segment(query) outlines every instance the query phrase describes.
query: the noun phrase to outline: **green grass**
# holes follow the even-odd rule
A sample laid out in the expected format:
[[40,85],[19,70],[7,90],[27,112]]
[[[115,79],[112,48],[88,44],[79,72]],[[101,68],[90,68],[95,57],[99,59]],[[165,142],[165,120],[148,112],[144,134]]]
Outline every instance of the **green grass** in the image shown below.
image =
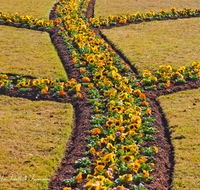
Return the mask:
[[128,25],[130,26],[119,27],[107,30],[108,29],[101,30],[102,32],[116,47],[118,49],[122,52],[139,71],[141,73],[143,69],[148,69],[152,71],[158,70],[160,65],[170,65],[176,69],[182,66],[191,66],[192,62],[200,60],[200,53],[199,38],[200,40],[199,25],[200,21],[199,18],[191,18],[189,19],[184,19],[161,21],[146,22],[135,25],[136,24]]
[[[200,129],[199,131],[200,123],[200,116],[199,112],[200,108],[200,88],[195,90],[185,91],[180,92],[173,94],[159,97],[158,99],[163,110],[169,123],[169,128],[172,133],[171,137],[172,143],[175,149],[175,170],[173,178],[174,189],[180,190],[181,189],[186,189],[191,190],[200,188],[200,161],[199,163],[200,155]],[[186,138],[181,139],[177,139],[174,137],[178,137],[182,135]]]
[[0,7],[0,11],[15,14],[17,11],[19,15],[31,15],[35,17],[36,18],[40,18],[49,19],[49,15],[50,11],[53,6],[53,4],[57,2],[58,1],[52,0],[25,0],[1,0]]
[[0,26],[0,63],[1,67],[0,72],[10,73],[14,74],[23,75],[30,75],[34,77],[53,78],[57,78],[62,80],[66,80],[67,76],[62,64],[57,54],[57,52],[52,44],[48,33],[17,28],[6,26]]
[[1,146],[0,153],[0,185],[1,189],[17,189],[22,190],[27,189],[46,189],[50,180],[52,175],[54,175],[59,166],[64,153],[65,147],[71,131],[73,109],[70,104],[45,101],[32,101],[20,98],[16,98],[3,96],[0,96],[0,142]]
[[105,0],[96,0],[95,8],[94,11],[94,15],[96,19],[100,14],[102,17],[106,17],[110,15],[115,16],[122,14],[126,14],[128,10],[132,14],[136,13],[138,10],[140,13],[144,13],[150,11],[158,12],[162,9],[170,10],[172,7],[176,7],[178,11],[184,8],[200,9],[199,8],[199,0],[189,0],[191,1],[185,0],[178,0],[180,1],[174,0],[150,0],[152,1],[146,0],[125,0],[127,1],[121,0],[111,0],[113,1]]

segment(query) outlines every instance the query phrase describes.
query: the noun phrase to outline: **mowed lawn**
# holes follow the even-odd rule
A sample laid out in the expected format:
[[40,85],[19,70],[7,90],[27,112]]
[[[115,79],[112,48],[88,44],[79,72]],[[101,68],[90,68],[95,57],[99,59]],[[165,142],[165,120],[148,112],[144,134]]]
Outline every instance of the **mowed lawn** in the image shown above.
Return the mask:
[[122,14],[126,14],[128,11],[132,14],[136,13],[138,10],[140,13],[144,13],[150,11],[158,12],[162,9],[170,10],[172,7],[176,7],[178,11],[184,8],[199,9],[199,0],[189,0],[191,1],[185,0],[150,0],[152,1],[146,0],[125,0],[127,1],[121,0],[111,0],[113,1],[105,0],[96,0],[96,2],[94,12],[94,17],[96,18],[99,16],[106,17],[110,15],[115,16]]
[[56,79],[57,78],[63,80],[67,80],[67,76],[63,66],[57,54],[57,52],[52,44],[48,33],[44,32],[30,30],[5,26],[0,26],[0,72],[15,74],[20,75],[30,75],[34,77],[52,78]]
[[180,92],[173,94],[159,97],[158,100],[164,112],[169,123],[169,128],[172,133],[171,136],[171,140],[174,147],[175,153],[174,152],[175,158],[175,165],[173,177],[173,181],[174,189],[181,190],[179,189],[195,190],[199,190],[200,188],[200,127],[200,88],[195,90],[185,91]]
[[17,12],[20,15],[22,15],[26,16],[27,15],[31,15],[37,18],[49,19],[49,15],[50,11],[53,6],[57,1],[53,0],[15,0],[1,0],[0,5],[0,11],[9,13],[14,14]]
[[64,152],[66,147],[66,143],[70,135],[72,122],[73,122],[73,109],[70,104],[47,101],[31,101],[26,99],[10,97],[0,95],[0,142],[1,146],[0,151],[0,189],[5,190],[11,189],[28,190],[33,189],[38,190],[47,189],[49,182],[57,169],[60,166],[61,160],[64,156]]
[[159,21],[145,22],[138,24],[134,24],[127,26],[110,29],[105,29],[101,30],[108,40],[114,44],[116,48],[122,52],[138,70],[140,74],[144,69],[148,69],[152,71],[158,70],[160,65],[171,65],[174,69],[178,69],[181,66],[191,66],[192,62],[200,60],[200,46],[199,42],[200,36],[199,30],[200,24],[200,18],[191,18],[189,19],[183,19],[173,20]]

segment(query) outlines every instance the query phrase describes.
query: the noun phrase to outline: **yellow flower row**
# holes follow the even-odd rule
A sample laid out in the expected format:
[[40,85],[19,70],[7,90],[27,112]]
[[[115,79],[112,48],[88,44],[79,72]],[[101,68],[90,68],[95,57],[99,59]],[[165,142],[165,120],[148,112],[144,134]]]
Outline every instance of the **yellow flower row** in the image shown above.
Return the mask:
[[137,21],[148,20],[150,20],[154,18],[157,19],[161,19],[164,17],[166,18],[177,17],[189,15],[190,16],[195,16],[200,14],[200,9],[196,9],[194,10],[186,8],[182,9],[184,10],[176,11],[176,7],[173,7],[168,11],[164,9],[157,13],[155,13],[152,11],[147,12],[143,14],[137,12],[134,14],[130,14],[129,11],[124,15],[115,16],[111,16],[111,15],[106,18],[102,18],[100,15],[98,18],[90,18],[90,22],[93,26],[98,27],[105,25],[109,26],[110,25],[114,25],[118,23],[122,24],[125,23]]
[[33,15],[29,16],[28,15],[24,16],[21,16],[17,14],[19,13],[11,14],[5,13],[1,11],[0,12],[0,21],[5,22],[3,23],[8,23],[21,24],[27,26],[31,27],[29,28],[38,27],[44,27],[44,29],[50,29],[52,28],[54,24],[53,20],[50,20],[48,21],[44,19],[37,19],[32,16]]
[[[7,75],[5,74],[0,74],[0,87],[1,85],[2,89],[7,90],[14,87],[19,89],[19,92],[25,92],[27,88],[36,87],[37,89],[42,94],[47,94],[50,88],[52,93],[57,91],[60,96],[65,94],[65,88],[69,91],[76,92],[78,97],[80,98],[81,96],[81,92],[80,94],[81,88],[81,84],[78,84],[76,80],[72,78],[70,81],[65,82],[61,82],[57,80],[51,79],[41,79],[43,78],[35,79],[31,80],[24,78],[20,80],[18,79],[16,85],[12,84],[12,80],[9,80]],[[5,88],[6,84],[9,87]]]
[[187,68],[187,69],[183,66],[173,72],[172,69],[172,67],[170,65],[166,66],[167,65],[160,66],[159,72],[158,70],[156,73],[157,77],[151,74],[151,72],[147,70],[143,70],[143,73],[141,77],[143,79],[140,81],[142,85],[148,86],[155,85],[155,84],[158,80],[162,82],[167,82],[171,79],[175,80],[176,81],[185,81],[186,76],[190,77],[191,79],[198,80],[200,77],[200,62],[193,62],[191,68]]

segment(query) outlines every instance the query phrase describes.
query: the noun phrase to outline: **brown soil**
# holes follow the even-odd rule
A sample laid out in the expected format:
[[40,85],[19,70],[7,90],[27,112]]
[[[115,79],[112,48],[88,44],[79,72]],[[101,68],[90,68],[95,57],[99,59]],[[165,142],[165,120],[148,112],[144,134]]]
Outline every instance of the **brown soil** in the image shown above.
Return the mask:
[[[18,93],[16,88],[6,91],[0,90],[0,94],[17,97],[21,97],[36,101],[43,100],[47,100],[71,103],[74,109],[74,128],[69,141],[66,146],[66,151],[59,168],[49,184],[49,189],[60,190],[66,186],[63,180],[73,177],[75,169],[75,160],[83,158],[87,143],[85,139],[89,136],[89,130],[91,114],[90,110],[93,107],[87,103],[88,96],[86,87],[81,87],[82,99],[73,99],[73,93],[68,93],[62,98],[56,98],[49,95],[37,96],[37,92],[34,88],[25,93]],[[159,96],[173,93],[184,90],[192,89],[200,87],[200,81],[193,82],[188,80],[185,84],[178,85],[171,81],[171,87],[167,89],[160,87],[155,91],[145,91],[147,98],[152,110],[152,114],[156,121],[153,126],[160,132],[156,136],[156,141],[143,143],[143,146],[147,146],[156,145],[159,149],[158,153],[154,156],[155,160],[155,170],[151,174],[153,178],[145,187],[152,190],[154,189],[163,190],[168,189],[171,187],[173,171],[174,171],[174,149],[171,143],[170,137],[170,133],[167,127],[168,123],[160,106],[156,100]],[[48,31],[50,35],[52,42],[57,50],[59,56],[68,75],[69,79],[74,78],[80,83],[81,81],[78,69],[75,66],[69,56],[68,51],[63,42],[62,36],[58,35],[58,30],[55,26],[52,30]],[[95,0],[91,0],[86,16],[88,18],[93,17]],[[116,52],[131,68],[131,72],[135,72],[137,75],[137,70],[131,65],[121,52],[117,51]],[[84,181],[73,188],[85,189],[82,185],[86,183],[86,178]],[[55,12],[55,5],[50,14],[50,18],[51,20],[55,19],[54,10]],[[96,34],[103,38],[107,41],[101,34],[99,29],[95,28],[94,30]],[[115,50],[114,46],[110,44],[113,49]],[[94,156],[90,158],[94,161]]]

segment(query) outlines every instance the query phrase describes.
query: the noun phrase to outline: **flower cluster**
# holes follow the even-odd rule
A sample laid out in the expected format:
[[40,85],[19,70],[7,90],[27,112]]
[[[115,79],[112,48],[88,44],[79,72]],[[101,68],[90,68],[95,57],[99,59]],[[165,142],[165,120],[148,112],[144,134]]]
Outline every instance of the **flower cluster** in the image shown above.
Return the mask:
[[159,19],[175,17],[178,18],[182,16],[195,16],[200,14],[200,9],[192,10],[193,9],[184,8],[183,10],[177,11],[175,7],[171,7],[170,11],[163,9],[161,11],[157,13],[155,13],[152,11],[147,12],[143,14],[137,12],[134,14],[130,14],[128,11],[126,15],[112,16],[111,15],[106,18],[102,18],[100,15],[98,18],[91,18],[90,21],[91,25],[95,27],[106,26],[115,25],[118,23],[120,24],[146,20]]
[[45,79],[39,78],[31,80],[26,78],[22,78],[21,76],[13,76],[12,78],[14,81],[15,79],[17,83],[15,86],[12,80],[9,80],[7,75],[2,73],[0,75],[0,89],[7,90],[15,87],[16,88],[18,89],[18,92],[23,93],[28,91],[32,88],[35,87],[38,92],[39,95],[44,95],[48,93],[52,94],[53,92],[53,96],[58,97],[65,95],[66,91],[75,93],[77,94],[73,97],[76,98],[81,98],[82,96],[80,92],[81,84],[78,84],[76,80],[72,78],[70,81],[64,82],[60,82],[57,78],[56,80],[52,79]]
[[186,80],[187,76],[190,80],[199,80],[200,78],[200,62],[193,62],[191,67],[186,68],[183,66],[178,69],[174,71],[170,65],[166,66],[167,65],[160,66],[160,68],[158,72],[157,70],[156,76],[152,75],[150,71],[148,70],[143,70],[143,75],[140,75],[141,79],[140,83],[145,86],[149,86],[145,89],[150,90],[154,90],[156,89],[156,85],[154,84],[157,84],[161,86],[165,86],[167,89],[170,85],[170,80],[175,80],[175,82],[182,83],[186,82]]
[[[134,187],[134,183],[138,182],[142,188],[142,182],[145,182],[152,178],[148,175],[153,169],[153,156],[158,150],[156,146],[141,148],[142,141],[154,141],[157,130],[152,127],[154,120],[151,116],[151,110],[139,82],[133,74],[129,72],[129,67],[122,62],[109,45],[96,35],[89,25],[84,13],[89,1],[87,0],[77,1],[71,0],[67,1],[61,0],[56,9],[58,33],[62,36],[69,53],[74,63],[79,69],[82,80],[82,84],[87,87],[90,98],[88,102],[93,105],[90,130],[91,136],[86,139],[88,143],[88,151],[84,153],[87,157],[75,162],[78,167],[86,168],[94,164],[94,171],[87,175],[88,182],[83,187],[90,189],[128,189],[123,186]],[[73,178],[64,180],[69,186],[63,189],[70,189],[74,183],[80,183],[77,180],[77,172]],[[96,154],[97,158],[96,163],[91,163],[88,157]],[[83,173],[83,169],[77,170]]]
[[6,74],[2,73],[0,73],[0,89],[5,90],[11,89],[13,85],[11,84],[12,82],[12,80],[8,80],[8,76]]
[[11,14],[5,13],[1,11],[0,12],[0,21],[4,22],[5,23],[15,23],[13,24],[18,25],[29,26],[31,28],[36,27],[38,28],[43,27],[45,29],[51,29],[53,27],[54,23],[52,20],[46,21],[48,20],[42,19],[37,19],[32,16],[33,15],[29,16],[28,15],[24,16],[21,16],[17,14],[19,13]]

